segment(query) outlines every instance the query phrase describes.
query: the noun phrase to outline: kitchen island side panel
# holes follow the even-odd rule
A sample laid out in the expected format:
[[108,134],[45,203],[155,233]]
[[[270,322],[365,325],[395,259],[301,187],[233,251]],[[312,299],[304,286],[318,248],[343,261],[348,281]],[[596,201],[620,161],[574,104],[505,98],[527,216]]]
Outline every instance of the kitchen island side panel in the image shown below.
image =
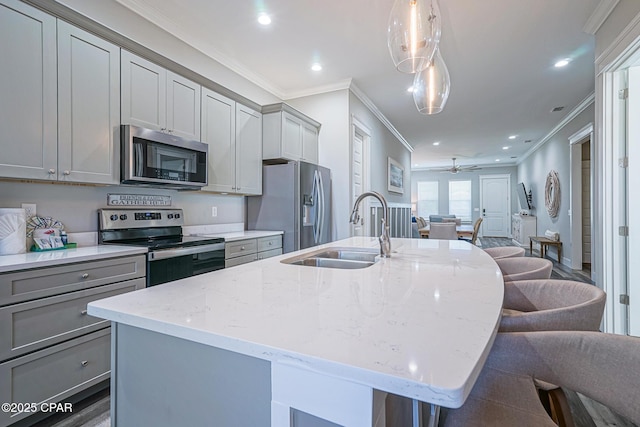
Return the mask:
[[167,427],[180,425],[255,426],[269,426],[271,410],[271,362],[150,331],[117,323],[116,361],[112,365],[115,382],[115,426],[146,426]]

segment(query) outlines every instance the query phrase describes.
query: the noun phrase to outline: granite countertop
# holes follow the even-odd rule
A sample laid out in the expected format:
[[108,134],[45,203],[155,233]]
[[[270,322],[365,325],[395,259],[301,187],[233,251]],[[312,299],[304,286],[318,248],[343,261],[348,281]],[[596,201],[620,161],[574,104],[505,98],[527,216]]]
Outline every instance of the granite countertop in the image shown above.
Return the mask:
[[142,247],[112,245],[97,245],[91,246],[68,249],[38,252],[28,252],[23,254],[5,255],[0,256],[0,273],[34,268],[54,266],[59,266],[64,264],[87,261],[91,261],[122,256],[127,256],[146,253],[148,248]]
[[503,298],[503,282],[501,272],[492,258],[480,249],[465,242],[428,239],[392,239],[393,257],[380,260],[370,267],[351,270],[290,265],[279,262],[325,247],[354,247],[380,249],[377,239],[368,238],[352,238],[227,269],[217,271],[89,303],[89,314],[125,324],[279,363],[289,364],[359,383],[381,390],[448,407],[458,407],[464,402],[484,363],[498,328]]

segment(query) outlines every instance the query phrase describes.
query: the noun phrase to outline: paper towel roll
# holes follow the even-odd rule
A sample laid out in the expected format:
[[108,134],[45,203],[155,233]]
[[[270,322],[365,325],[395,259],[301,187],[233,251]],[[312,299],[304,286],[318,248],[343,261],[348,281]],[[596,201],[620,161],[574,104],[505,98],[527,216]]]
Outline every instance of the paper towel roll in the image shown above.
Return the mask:
[[23,209],[7,208],[0,208],[0,255],[18,254],[26,252],[26,211]]

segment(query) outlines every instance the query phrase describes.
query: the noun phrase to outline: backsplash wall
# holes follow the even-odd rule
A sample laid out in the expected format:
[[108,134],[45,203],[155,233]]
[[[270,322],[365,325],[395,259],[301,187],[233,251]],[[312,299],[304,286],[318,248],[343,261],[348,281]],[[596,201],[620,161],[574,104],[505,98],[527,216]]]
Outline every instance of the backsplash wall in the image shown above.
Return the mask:
[[[98,230],[97,210],[107,207],[107,194],[124,194],[167,195],[172,197],[172,207],[184,209],[185,225],[223,224],[244,222],[245,202],[243,196],[216,195],[216,194],[157,189],[128,186],[96,186],[4,181],[0,181],[0,208],[20,208],[22,203],[36,203],[38,216],[50,216],[61,221],[68,232],[94,232]],[[217,206],[217,217],[211,216],[213,206]]]

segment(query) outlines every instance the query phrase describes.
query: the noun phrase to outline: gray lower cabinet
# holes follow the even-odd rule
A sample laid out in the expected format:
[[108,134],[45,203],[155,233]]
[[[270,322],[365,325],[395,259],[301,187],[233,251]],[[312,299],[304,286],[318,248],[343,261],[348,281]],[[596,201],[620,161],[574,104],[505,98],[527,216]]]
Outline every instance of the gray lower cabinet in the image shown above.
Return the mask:
[[19,411],[0,412],[0,427],[4,427],[27,417],[38,411],[42,404],[59,402],[110,377],[110,325],[106,320],[87,315],[87,306],[89,302],[144,288],[146,281],[146,266],[144,254],[96,261],[72,263],[60,266],[23,270],[0,274],[0,402],[20,404],[33,403],[34,407],[16,406]]
[[282,254],[282,235],[274,235],[265,237],[235,241],[226,243],[225,248],[225,268],[243,264],[254,261],[264,259]]

